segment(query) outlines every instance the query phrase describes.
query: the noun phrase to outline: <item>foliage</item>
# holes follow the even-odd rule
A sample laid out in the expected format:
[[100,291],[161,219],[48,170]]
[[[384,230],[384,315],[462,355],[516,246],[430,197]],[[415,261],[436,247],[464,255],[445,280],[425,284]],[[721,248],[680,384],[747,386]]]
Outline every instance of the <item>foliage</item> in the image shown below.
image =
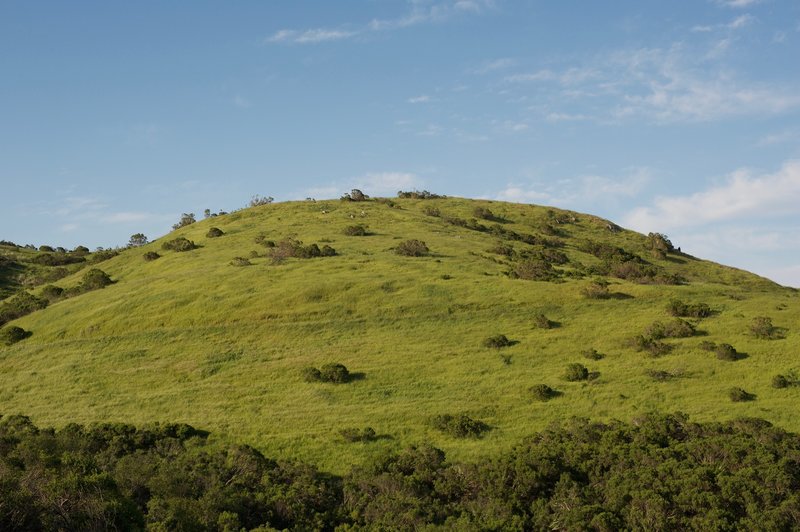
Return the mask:
[[41,292],[41,296],[51,303],[60,299],[64,297],[64,289],[58,286],[51,284],[43,287]]
[[85,262],[86,259],[82,256],[73,254],[61,253],[42,253],[30,259],[33,263],[45,266],[61,266],[78,263]]
[[194,213],[183,213],[180,219],[177,223],[172,226],[172,229],[175,230],[185,227],[192,224],[196,222]]
[[432,193],[426,190],[421,191],[416,190],[412,191],[398,191],[397,196],[398,198],[409,199],[438,199],[447,198],[444,196]]
[[645,375],[649,376],[653,380],[657,382],[663,382],[677,378],[683,375],[683,370],[670,370],[672,371],[662,370],[649,369],[645,371]]
[[306,382],[323,382],[339,384],[350,382],[352,375],[344,364],[337,363],[329,363],[318,368],[310,367],[303,369],[302,376]]
[[729,389],[728,394],[729,397],[732,402],[741,402],[752,401],[756,399],[756,397],[754,394],[750,393],[739,387],[733,387]]
[[303,245],[303,242],[292,238],[287,238],[277,243],[274,247],[270,247],[267,254],[272,259],[273,263],[280,263],[289,258],[294,258],[307,259],[319,257],[336,256],[336,250],[325,244],[321,250],[317,244]]
[[354,225],[348,226],[344,229],[343,233],[348,236],[366,236],[369,234],[366,227],[361,224]]
[[99,250],[94,253],[89,257],[88,262],[90,264],[96,264],[110,259],[114,257],[119,255],[119,251],[115,249],[108,249],[104,250]]
[[444,433],[457,438],[478,437],[490,429],[489,425],[479,420],[472,418],[466,414],[462,413],[457,415],[445,414],[434,416],[431,420],[431,425],[438,430]]
[[478,206],[473,209],[473,215],[475,218],[489,220],[494,220],[495,216],[491,210],[485,207]]
[[157,259],[161,257],[160,256],[157,252],[153,251],[149,251],[143,254],[143,258],[144,260],[149,262]]
[[672,346],[663,342],[657,340],[645,335],[636,335],[628,341],[628,344],[636,350],[640,352],[644,351],[655,357],[664,355],[668,353],[672,350]]
[[341,429],[339,433],[346,442],[369,442],[377,440],[377,436],[373,428],[369,427],[365,427],[364,429],[350,428]]
[[592,348],[587,350],[582,351],[582,356],[590,360],[600,360],[604,358],[604,354],[599,353],[596,349]]
[[148,238],[142,233],[136,233],[131,236],[128,243],[128,247],[140,247],[148,243]]
[[533,323],[536,328],[545,329],[551,329],[556,326],[556,322],[552,321],[543,314],[539,313],[533,316]]
[[350,201],[357,202],[369,200],[369,196],[365,195],[361,190],[357,189],[352,189],[350,193],[345,193],[341,198],[341,200],[346,201]]
[[272,204],[275,198],[269,196],[265,197],[258,195],[254,195],[249,202],[249,207],[254,207]]
[[787,388],[792,384],[790,380],[785,376],[781,374],[773,376],[771,383],[772,387],[778,389]]
[[428,255],[430,250],[426,244],[422,241],[414,239],[410,239],[400,243],[395,250],[396,254],[404,256],[415,257],[419,257]]
[[573,382],[578,381],[587,380],[589,376],[589,372],[587,368],[582,364],[578,363],[570,363],[566,368],[563,378],[568,381]]
[[612,295],[608,287],[610,283],[608,281],[601,279],[597,279],[584,286],[581,290],[582,295],[589,299],[609,299]]
[[22,291],[0,303],[0,326],[10,321],[29,314],[35,311],[45,308],[48,304],[47,300],[33,295],[26,291]]
[[695,327],[689,322],[677,318],[666,323],[658,321],[655,322],[645,329],[644,336],[657,340],[668,338],[684,338],[693,336],[695,333]]
[[677,299],[672,299],[667,306],[667,312],[671,315],[677,317],[682,317],[705,318],[711,316],[711,310],[708,304],[702,303],[687,303]]
[[9,346],[26,338],[31,335],[31,333],[18,326],[8,326],[0,329],[0,344]]
[[220,229],[216,227],[211,227],[206,234],[207,239],[208,238],[216,238],[224,235],[224,232]]
[[558,392],[549,386],[545,384],[536,384],[529,389],[531,396],[534,400],[541,401],[545,401],[549,400],[558,395]]
[[109,275],[100,269],[91,269],[83,275],[80,285],[80,289],[84,292],[103,288],[113,283],[113,282]]
[[741,356],[734,347],[729,344],[725,343],[721,343],[714,346],[714,351],[718,359],[728,361],[735,361],[742,357]]
[[760,316],[753,319],[750,325],[750,331],[756,338],[763,339],[775,339],[781,337],[780,330],[774,326],[770,317]]
[[162,245],[162,250],[170,250],[178,252],[184,252],[193,250],[197,248],[194,242],[184,237],[179,237],[172,240],[164,242]]
[[482,343],[483,347],[496,348],[500,348],[507,347],[513,345],[513,342],[507,338],[504,334],[499,334],[486,338]]
[[558,275],[551,263],[543,260],[533,259],[528,259],[516,263],[510,274],[513,278],[517,278],[526,280],[543,281],[550,281],[556,279]]
[[425,215],[433,217],[440,217],[441,213],[440,209],[439,208],[428,205],[427,205],[423,207],[422,211]]
[[233,266],[241,267],[248,266],[252,265],[252,264],[248,258],[242,257],[234,257],[229,263]]

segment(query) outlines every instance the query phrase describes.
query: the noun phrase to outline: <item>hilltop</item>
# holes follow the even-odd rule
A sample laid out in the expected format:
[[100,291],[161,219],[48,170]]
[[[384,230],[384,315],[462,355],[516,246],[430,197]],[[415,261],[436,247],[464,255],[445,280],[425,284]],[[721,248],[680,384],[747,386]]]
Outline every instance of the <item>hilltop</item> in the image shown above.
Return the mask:
[[[799,293],[749,273],[686,255],[663,234],[640,235],[592,215],[539,206],[411,194],[408,198],[290,202],[262,205],[188,224],[153,242],[74,263],[56,280],[45,275],[28,290],[44,307],[8,322],[31,335],[0,350],[0,412],[29,414],[37,424],[63,426],[73,421],[180,422],[211,430],[215,438],[250,444],[269,455],[304,459],[339,473],[369,456],[410,443],[429,441],[456,459],[471,459],[506,451],[528,434],[574,415],[598,419],[629,419],[650,411],[683,411],[699,422],[759,416],[796,432],[800,338],[792,327],[800,321]],[[17,270],[31,267],[43,252],[2,246]],[[313,382],[326,364],[343,364],[351,375],[339,374],[343,383]],[[20,287],[4,275],[5,296]],[[733,402],[729,394],[733,386],[748,394]],[[99,269],[107,278],[86,278],[89,269]],[[785,387],[772,386],[776,375],[783,375]],[[361,438],[369,426],[375,437]]]

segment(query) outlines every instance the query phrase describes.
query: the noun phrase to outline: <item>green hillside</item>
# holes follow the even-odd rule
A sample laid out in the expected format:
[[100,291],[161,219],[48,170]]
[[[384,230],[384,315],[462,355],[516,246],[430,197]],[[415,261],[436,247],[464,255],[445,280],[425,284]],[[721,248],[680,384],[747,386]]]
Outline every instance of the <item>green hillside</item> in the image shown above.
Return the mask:
[[[63,426],[71,422],[120,421],[140,424],[159,421],[188,423],[212,431],[215,438],[251,444],[269,456],[301,458],[338,473],[382,451],[425,440],[446,451],[449,459],[468,460],[508,450],[528,434],[571,416],[628,420],[647,411],[684,411],[696,422],[759,416],[789,430],[800,431],[796,410],[800,388],[793,383],[800,371],[800,299],[797,292],[746,272],[701,260],[668,248],[668,241],[631,232],[593,216],[537,206],[452,198],[278,203],[251,208],[193,223],[145,246],[130,249],[53,282],[69,295],[10,323],[32,333],[28,338],[0,349],[0,412],[28,414],[39,425]],[[437,429],[434,416],[462,413],[489,426],[481,437],[460,438]],[[342,363],[353,374],[347,383],[306,382],[304,369]],[[115,283],[96,290],[77,289],[89,268],[101,268]],[[347,443],[340,430],[374,428],[376,441]],[[399,255],[396,249],[412,238],[424,242],[430,253],[420,256]],[[193,241],[198,248],[180,252],[162,249],[164,243],[180,237]],[[573,382],[563,378],[570,363],[584,364],[589,378]],[[666,309],[676,299],[691,307],[679,325]],[[538,400],[530,388],[543,383],[557,392],[548,400]],[[315,254],[310,245],[334,248],[336,255],[299,258],[290,255]],[[488,348],[485,339],[504,334],[512,345]],[[735,403],[729,396],[732,386],[753,395]],[[773,376],[784,374],[787,387],[773,388]],[[145,261],[146,252],[158,252],[160,259]],[[209,237],[212,226],[221,229],[222,236]],[[683,332],[688,337],[659,338]],[[41,284],[30,292],[41,296]]]

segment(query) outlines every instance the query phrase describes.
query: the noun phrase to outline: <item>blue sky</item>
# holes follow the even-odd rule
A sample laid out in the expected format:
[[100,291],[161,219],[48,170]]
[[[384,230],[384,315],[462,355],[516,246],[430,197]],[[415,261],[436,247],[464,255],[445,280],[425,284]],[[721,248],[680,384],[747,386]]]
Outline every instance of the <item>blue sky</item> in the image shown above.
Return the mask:
[[376,197],[418,187],[442,194],[545,204],[597,214],[636,230],[664,232],[688,253],[758,272],[785,284],[800,286],[800,3],[793,0],[570,1],[412,0],[221,2],[44,2],[11,0],[0,3],[0,137],[0,238],[28,244],[122,246],[135,231],[153,238],[165,234],[182,213],[237,209],[257,193],[280,200],[337,197],[355,186]]

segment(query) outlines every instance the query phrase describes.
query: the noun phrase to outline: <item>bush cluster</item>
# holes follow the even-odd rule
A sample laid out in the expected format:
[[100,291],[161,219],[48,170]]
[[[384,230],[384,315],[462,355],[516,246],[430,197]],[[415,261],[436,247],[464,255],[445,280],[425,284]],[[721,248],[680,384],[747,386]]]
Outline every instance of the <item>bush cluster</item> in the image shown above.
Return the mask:
[[345,228],[343,232],[346,236],[366,236],[369,234],[367,228],[361,224],[352,225]]
[[582,364],[578,363],[570,363],[566,368],[563,378],[568,381],[573,382],[587,380],[589,377],[589,372],[587,368]]
[[667,312],[671,315],[677,317],[684,317],[703,318],[711,316],[711,310],[708,304],[702,303],[686,303],[677,299],[669,302],[667,306]]
[[664,355],[668,353],[672,350],[672,346],[663,342],[654,339],[645,335],[637,335],[630,339],[628,343],[631,347],[640,352],[646,352],[655,357]]
[[427,256],[430,251],[425,242],[415,239],[411,239],[400,243],[394,251],[399,255],[413,257]]
[[583,296],[589,299],[608,299],[612,297],[609,287],[610,284],[607,280],[599,279],[591,282],[580,290]]
[[326,244],[321,248],[315,243],[308,245],[304,245],[302,241],[290,238],[287,238],[268,248],[268,255],[274,263],[279,263],[289,258],[309,259],[313,258],[335,256],[336,252],[334,248]]
[[157,252],[153,251],[149,251],[143,254],[143,258],[144,260],[149,262],[150,261],[156,260],[161,257],[160,256]]
[[365,427],[364,429],[350,428],[341,429],[339,432],[343,439],[348,442],[369,442],[377,440],[377,435],[374,429],[370,427]]
[[163,250],[170,250],[178,252],[184,252],[193,250],[197,248],[196,244],[192,241],[184,237],[179,237],[172,240],[164,242],[161,246]]
[[683,370],[670,370],[672,371],[662,370],[649,369],[645,371],[645,374],[653,380],[659,382],[663,382],[677,378],[683,376]]
[[220,229],[216,227],[211,227],[206,234],[207,239],[208,238],[216,238],[224,235],[224,232]]
[[513,342],[507,338],[504,334],[499,334],[487,338],[483,340],[482,345],[489,348],[500,348],[507,347],[513,345]]
[[474,419],[463,413],[458,415],[444,414],[435,416],[431,420],[431,425],[438,430],[444,433],[457,438],[479,437],[490,428],[487,424],[480,420]]
[[727,343],[721,343],[717,344],[709,341],[704,341],[700,343],[700,348],[714,353],[719,360],[731,361],[735,361],[743,358],[743,355],[736,350],[733,346]]
[[657,321],[645,329],[644,336],[657,340],[668,338],[684,338],[693,336],[695,333],[695,327],[690,323],[678,318],[666,323]]
[[763,316],[752,319],[750,326],[750,331],[756,338],[763,339],[776,339],[781,337],[780,330],[773,325],[771,318]]
[[750,393],[739,387],[733,387],[729,389],[728,394],[729,397],[732,402],[741,402],[752,401],[756,399],[756,397],[754,394]]
[[558,392],[549,386],[545,384],[539,384],[532,386],[529,390],[532,398],[537,401],[547,401],[559,395],[559,392]]
[[544,260],[534,259],[526,259],[516,263],[509,274],[512,278],[516,278],[525,280],[542,281],[551,281],[558,278],[558,273],[550,262]]
[[27,331],[20,327],[16,326],[8,326],[0,329],[0,344],[7,346],[12,345],[30,336],[31,332]]
[[349,382],[352,376],[347,367],[339,363],[330,363],[322,366],[318,369],[314,367],[307,367],[302,372],[302,376],[306,382],[322,382],[339,384]]
[[446,198],[446,196],[435,194],[425,190],[421,191],[415,190],[413,191],[398,191],[397,196],[398,198],[409,199],[439,199]]

